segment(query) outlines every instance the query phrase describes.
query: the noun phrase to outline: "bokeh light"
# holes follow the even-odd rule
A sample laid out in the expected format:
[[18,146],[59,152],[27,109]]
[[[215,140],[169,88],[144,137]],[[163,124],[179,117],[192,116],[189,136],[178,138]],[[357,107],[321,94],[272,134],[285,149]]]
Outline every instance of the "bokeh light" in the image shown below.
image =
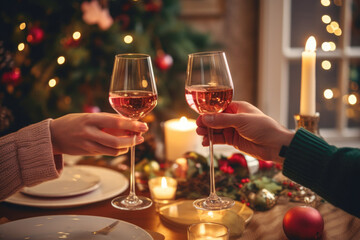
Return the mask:
[[321,65],[324,70],[328,70],[331,69],[331,65],[332,66],[330,61],[326,60],[322,61]]
[[132,43],[133,41],[133,37],[130,35],[126,35],[124,38],[124,42],[128,44]]
[[74,32],[72,36],[74,40],[79,40],[81,36],[81,33],[79,31],[75,31],[77,32]]
[[60,66],[61,65],[65,63],[65,57],[64,56],[60,56],[59,58],[58,56],[57,62]]
[[20,43],[18,46],[18,50],[21,51],[23,51],[25,48],[25,44],[24,43]]
[[323,96],[327,99],[332,99],[334,96],[334,94],[332,90],[331,89],[327,89],[325,90],[324,91]]
[[328,24],[331,22],[331,17],[328,15],[323,15],[322,18],[323,23]]
[[19,29],[22,30],[24,30],[26,28],[26,24],[27,23],[23,22],[19,25]]
[[48,83],[48,84],[51,88],[55,87],[57,83],[56,79],[52,78],[54,79],[50,79]]
[[357,102],[357,98],[355,94],[350,94],[348,97],[348,103],[351,105],[355,105]]

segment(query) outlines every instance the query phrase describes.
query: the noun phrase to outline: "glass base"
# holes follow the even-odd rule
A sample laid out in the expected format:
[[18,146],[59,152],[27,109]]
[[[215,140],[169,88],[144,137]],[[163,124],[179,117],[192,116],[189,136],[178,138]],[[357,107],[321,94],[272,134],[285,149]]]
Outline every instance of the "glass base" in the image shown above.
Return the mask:
[[198,199],[193,202],[193,204],[196,209],[203,210],[207,210],[207,211],[228,209],[234,206],[235,202],[233,199],[225,197],[219,197],[215,199],[214,199],[207,197],[208,198]]
[[140,210],[148,208],[152,205],[152,200],[146,197],[139,196],[135,197],[123,196],[119,196],[121,197],[114,198],[111,203],[113,207],[123,210]]

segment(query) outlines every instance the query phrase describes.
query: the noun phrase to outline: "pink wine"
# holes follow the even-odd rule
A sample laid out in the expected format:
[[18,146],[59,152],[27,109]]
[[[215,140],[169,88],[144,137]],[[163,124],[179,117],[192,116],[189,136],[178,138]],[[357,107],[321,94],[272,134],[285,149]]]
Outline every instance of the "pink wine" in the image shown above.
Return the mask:
[[157,95],[152,92],[148,91],[117,91],[115,92],[110,92],[109,97],[109,101],[113,109],[123,116],[129,118],[138,120],[148,114],[152,110],[154,109],[157,103]]
[[210,86],[192,86],[185,89],[185,94],[186,100],[189,106],[197,112],[201,114],[202,113],[217,113],[221,112],[226,109],[232,100],[233,93],[233,89],[229,87],[221,86],[212,87]]

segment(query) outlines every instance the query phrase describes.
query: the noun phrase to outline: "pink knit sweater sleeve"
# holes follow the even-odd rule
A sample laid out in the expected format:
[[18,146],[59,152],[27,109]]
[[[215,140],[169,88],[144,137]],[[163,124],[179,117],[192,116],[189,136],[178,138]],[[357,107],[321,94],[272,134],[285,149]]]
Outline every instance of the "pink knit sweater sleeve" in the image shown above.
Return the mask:
[[44,181],[57,178],[63,168],[63,160],[62,155],[53,155],[50,131],[50,125],[51,119],[48,119],[41,122],[23,128],[16,132],[12,133],[0,138],[0,200],[3,200],[25,186],[30,186],[38,184]]

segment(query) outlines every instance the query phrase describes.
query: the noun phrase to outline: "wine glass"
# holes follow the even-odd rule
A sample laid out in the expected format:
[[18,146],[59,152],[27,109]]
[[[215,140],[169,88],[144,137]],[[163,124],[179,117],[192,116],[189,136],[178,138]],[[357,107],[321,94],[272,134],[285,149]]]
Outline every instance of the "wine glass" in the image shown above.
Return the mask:
[[[132,120],[139,120],[150,112],[157,105],[157,93],[151,60],[150,56],[145,54],[130,53],[128,54],[119,54],[115,56],[115,58],[109,94],[109,101],[113,109],[119,114]],[[131,149],[130,176],[130,191],[128,196],[120,196],[112,200],[112,206],[119,209],[126,210],[139,210],[147,208],[153,204],[150,198],[135,195],[135,132],[134,134]]]
[[[210,113],[219,113],[226,109],[229,104],[231,103],[233,94],[233,84],[225,53],[222,51],[210,51],[190,54],[188,59],[187,76],[185,87],[185,95],[188,105],[199,114]],[[194,205],[197,209],[208,210],[218,210],[230,208],[235,204],[234,200],[224,197],[220,197],[216,194],[215,187],[214,167],[213,144],[213,129],[209,128],[208,129],[210,164],[210,195],[206,198],[198,199],[194,201]]]

